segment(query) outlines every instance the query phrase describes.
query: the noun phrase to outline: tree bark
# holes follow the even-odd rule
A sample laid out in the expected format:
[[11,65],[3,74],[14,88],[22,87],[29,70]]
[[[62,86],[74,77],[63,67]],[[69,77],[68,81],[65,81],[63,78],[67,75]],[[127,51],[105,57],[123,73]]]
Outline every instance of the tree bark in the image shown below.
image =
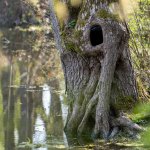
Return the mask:
[[[64,28],[64,34],[54,37],[60,37],[64,40],[60,51],[60,55],[65,78],[67,95],[68,95],[69,107],[67,122],[64,130],[69,134],[73,134],[80,135],[86,132],[93,133],[94,137],[101,136],[106,139],[112,137],[114,133],[119,126],[127,127],[132,130],[132,129],[141,130],[139,126],[135,125],[132,121],[125,117],[120,115],[120,112],[124,110],[128,106],[132,106],[136,101],[138,97],[137,88],[129,51],[128,44],[129,35],[127,30],[123,23],[116,16],[112,14],[109,8],[109,4],[113,1],[107,0],[106,1],[100,0],[95,1],[89,0],[83,0],[82,5],[79,10],[81,11],[72,17],[78,19],[75,28],[69,28],[67,24]],[[93,46],[91,40],[92,28],[93,27],[98,26],[102,29],[102,35],[95,33],[94,41],[100,41],[100,37],[102,42]],[[68,20],[72,21],[71,14]],[[54,30],[57,27],[53,25]],[[54,23],[54,16],[52,17]],[[50,13],[54,15],[54,12]],[[100,29],[96,31],[99,32]],[[56,41],[61,41],[57,39]],[[57,30],[58,32],[58,25]]]

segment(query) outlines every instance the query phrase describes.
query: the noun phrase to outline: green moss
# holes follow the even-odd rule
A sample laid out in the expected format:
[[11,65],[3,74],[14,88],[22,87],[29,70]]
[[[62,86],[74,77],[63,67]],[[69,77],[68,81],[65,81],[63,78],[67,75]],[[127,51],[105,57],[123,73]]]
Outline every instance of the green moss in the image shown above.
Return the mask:
[[64,31],[63,31],[60,33],[63,39],[65,39],[67,35],[68,34]]
[[65,43],[67,50],[74,51],[75,51],[75,46],[73,42],[66,41],[68,42]]
[[80,30],[74,32],[74,36],[77,40],[82,34],[82,31]]
[[[111,105],[117,110],[121,110],[126,111],[131,110],[135,105],[135,99],[134,101],[132,94],[131,96],[129,95],[124,96],[121,90],[121,88],[120,90],[116,82],[114,81],[113,80],[112,87],[113,91],[117,94],[116,97],[116,99],[111,101]],[[116,79],[118,79],[118,76],[116,76]]]
[[65,30],[61,32],[61,37],[63,38],[64,42],[65,45],[67,50],[70,51],[72,51],[80,53],[81,51],[79,48],[80,43],[78,46],[77,42],[78,43],[80,38],[82,35],[82,31],[81,30],[77,30],[69,28],[66,28]]
[[109,18],[116,21],[119,21],[119,16],[114,14],[109,13],[109,12],[104,9],[100,9],[102,10],[98,11],[97,15],[98,17],[106,19]]
[[81,26],[85,26],[86,22],[86,20],[79,19],[78,22],[79,25]]
[[61,35],[64,40],[65,44],[67,50],[71,51],[80,52],[80,50],[78,46],[75,41],[77,41],[80,37],[82,35],[82,31],[78,30],[80,31],[73,30],[75,31],[73,31],[69,33],[68,33],[65,31],[62,32]]
[[66,49],[70,51],[74,51],[78,52],[79,50],[73,40],[67,40],[65,43]]
[[131,109],[132,109],[135,104],[134,100],[133,100],[132,96],[122,96],[120,95],[117,99],[114,107],[118,110],[122,110],[127,111]]

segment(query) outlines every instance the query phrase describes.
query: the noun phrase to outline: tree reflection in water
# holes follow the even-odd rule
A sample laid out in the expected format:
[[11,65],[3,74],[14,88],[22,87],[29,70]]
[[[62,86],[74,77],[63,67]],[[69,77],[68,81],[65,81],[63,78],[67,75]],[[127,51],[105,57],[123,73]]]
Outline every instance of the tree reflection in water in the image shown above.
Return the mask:
[[9,79],[11,78],[10,76],[10,72],[9,70],[5,70],[2,74],[1,72],[1,86],[3,90],[0,92],[2,92],[3,104],[3,112],[4,110],[3,117],[4,134],[4,146],[6,150],[10,150],[11,149],[13,150],[15,145],[14,140],[14,120],[13,122],[14,114],[14,107],[16,91],[15,89],[11,89],[11,88],[7,86],[6,88],[6,85],[9,85]]
[[[60,97],[59,93],[56,91],[60,90],[59,88],[59,81],[57,77],[59,68],[55,67],[60,65],[58,60],[56,65],[54,61],[59,59],[55,58],[57,54],[53,47],[46,45],[46,48],[42,48],[44,44],[42,40],[46,38],[43,34],[41,37],[41,33],[37,34],[29,32],[22,32],[6,30],[3,33],[3,37],[7,38],[9,44],[4,46],[4,44],[0,47],[0,51],[3,51],[8,60],[9,65],[2,68],[0,68],[1,72],[0,76],[1,80],[1,84],[0,88],[1,96],[0,106],[3,110],[0,115],[3,117],[3,127],[0,128],[5,130],[0,130],[0,143],[3,141],[2,145],[0,144],[0,149],[12,150],[16,149],[21,149],[30,150],[37,146],[42,147],[41,149],[46,150],[51,149],[59,147],[65,147],[64,140],[63,124],[62,111]],[[45,79],[37,83],[38,80],[44,77]],[[37,52],[32,52],[36,46]],[[47,50],[49,53],[51,54],[47,54]],[[48,43],[53,43],[51,42],[45,42]],[[47,55],[51,58],[45,56]],[[51,48],[51,51],[48,49]]]

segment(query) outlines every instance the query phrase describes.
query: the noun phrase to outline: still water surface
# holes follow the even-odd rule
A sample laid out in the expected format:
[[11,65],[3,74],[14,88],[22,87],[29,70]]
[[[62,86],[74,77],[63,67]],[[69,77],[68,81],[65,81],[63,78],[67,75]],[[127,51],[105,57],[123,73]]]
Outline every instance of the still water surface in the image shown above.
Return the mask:
[[[67,112],[67,105],[63,104],[63,97],[61,94],[63,90],[63,77],[61,73],[57,73],[60,71],[60,64],[58,56],[57,51],[54,51],[53,39],[51,35],[47,30],[47,33],[41,31],[36,33],[32,31],[24,31],[7,29],[3,29],[0,33],[0,71],[1,69],[0,76],[1,80],[0,89],[0,150],[7,149],[5,150],[22,149],[33,149],[44,150],[62,148],[68,147],[66,136],[63,130],[66,118]],[[49,42],[50,44],[45,45]],[[62,86],[62,89],[59,87]]]
[[[64,98],[65,89],[63,80],[63,76],[62,72],[58,53],[55,49],[53,37],[49,29],[42,31],[37,31],[33,28],[27,31],[26,30],[12,29],[0,29],[0,79],[1,77],[0,84],[0,150],[16,150],[14,149],[22,150],[46,150],[69,149],[76,149],[74,150],[83,149],[128,149],[124,147],[108,146],[99,145],[95,147],[88,145],[86,146],[82,140],[81,141],[80,146],[75,146],[72,142],[71,146],[67,140],[67,139],[65,134],[63,130],[67,115],[67,105]],[[74,139],[70,139],[69,141],[74,141]]]

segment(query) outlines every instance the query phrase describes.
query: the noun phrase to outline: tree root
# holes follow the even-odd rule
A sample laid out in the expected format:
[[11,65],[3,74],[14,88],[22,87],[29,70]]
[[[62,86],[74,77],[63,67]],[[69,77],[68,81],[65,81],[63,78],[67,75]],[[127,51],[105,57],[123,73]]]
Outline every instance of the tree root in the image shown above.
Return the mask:
[[109,139],[113,139],[119,132],[119,131],[123,129],[124,133],[125,132],[131,137],[135,139],[139,139],[139,137],[137,133],[146,130],[140,126],[132,121],[132,120],[127,117],[123,115],[122,115],[117,118],[111,118],[111,123],[110,121],[111,127],[112,129],[110,134],[108,138]]
[[111,132],[108,138],[111,139],[112,139],[117,135],[119,131],[119,127],[114,127]]
[[98,93],[96,96],[95,94],[88,104],[87,107],[86,111],[82,120],[79,126],[77,132],[79,137],[82,133],[84,128],[90,114],[93,107],[96,105],[98,97]]
[[137,124],[135,123],[130,119],[123,115],[122,115],[117,118],[116,119],[112,119],[111,124],[111,125],[115,127],[116,126],[127,127],[131,130],[141,131],[145,130]]
[[[114,138],[114,137],[118,135],[119,132],[123,130],[125,132],[131,137],[135,139],[139,139],[140,137],[138,136],[138,132],[140,132],[146,130],[140,126],[132,121],[132,120],[127,117],[123,114],[122,114],[117,118],[111,116],[110,119],[109,126],[110,124],[110,129],[111,129],[108,136],[106,137],[105,138],[106,142],[107,141]],[[91,107],[91,105],[89,105],[89,107],[86,112],[83,119],[78,128],[78,136],[80,136],[81,135],[88,118]],[[98,137],[100,137],[100,135],[97,136],[95,132],[93,135],[92,133],[92,137],[94,140]]]

